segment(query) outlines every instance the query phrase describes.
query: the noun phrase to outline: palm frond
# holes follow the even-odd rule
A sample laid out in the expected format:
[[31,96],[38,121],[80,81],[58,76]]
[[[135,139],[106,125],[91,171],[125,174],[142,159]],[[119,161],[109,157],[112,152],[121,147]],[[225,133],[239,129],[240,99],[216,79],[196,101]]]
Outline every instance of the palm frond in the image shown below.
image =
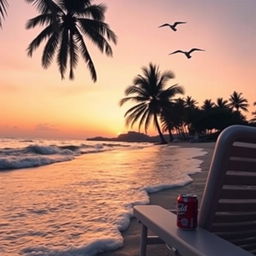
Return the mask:
[[28,29],[36,27],[38,25],[48,25],[53,22],[53,16],[52,14],[44,13],[46,14],[42,14],[35,17],[27,21],[26,25],[26,29]]
[[148,89],[149,85],[148,87],[148,82],[146,78],[140,75],[137,75],[133,80],[133,84],[142,88],[142,90],[143,90],[148,94],[149,94]]
[[91,5],[77,13],[80,17],[85,17],[94,19],[99,21],[103,21],[105,19],[105,15],[106,7],[104,4],[101,4],[97,5]]
[[144,122],[148,111],[145,107],[143,108],[141,108],[136,114],[135,112],[134,118],[130,125],[132,126],[130,127],[133,127],[135,123],[139,120],[140,120],[138,128],[139,128],[139,131]]
[[241,104],[240,107],[240,109],[245,110],[243,111],[248,112],[248,106],[250,105],[246,104]]
[[27,49],[27,54],[30,56],[32,56],[33,52],[36,48],[38,48],[42,41],[46,39],[51,36],[52,33],[54,32],[53,27],[54,26],[50,25],[48,26],[40,33],[39,34],[29,45]]
[[88,67],[91,74],[92,80],[95,82],[97,80],[97,76],[95,68],[92,60],[85,44],[83,38],[78,29],[75,29],[74,34],[74,35],[76,38],[76,40],[79,44],[79,49]]
[[48,68],[48,67],[51,63],[55,52],[57,48],[58,44],[59,37],[59,33],[58,32],[54,32],[50,37],[47,42],[44,48],[42,56],[42,65],[44,68]]
[[138,104],[134,106],[127,110],[124,116],[126,117],[127,116],[131,114],[136,112],[137,110],[145,107],[145,104],[143,103],[139,103],[141,104]]
[[138,103],[143,102],[145,102],[145,98],[143,97],[137,96],[134,96],[130,97],[126,97],[120,100],[119,105],[122,106],[125,102],[129,101],[133,101],[137,103],[140,102]]
[[66,70],[67,64],[68,55],[69,47],[69,32],[68,30],[64,28],[62,33],[61,40],[61,41],[57,58],[57,62],[58,64],[59,70],[61,74],[62,79],[64,78],[64,74]]
[[120,107],[121,106],[128,101],[129,101],[134,97],[124,97],[126,98],[122,98],[119,102]]
[[[78,21],[81,29],[104,53],[105,51],[107,55],[112,55],[112,51],[110,45],[107,40],[112,41],[115,45],[117,42],[117,38],[115,34],[109,27],[106,23],[96,20],[80,18],[78,18]],[[106,35],[107,41],[105,38]]]
[[184,94],[184,89],[183,87],[178,85],[179,84],[174,84],[176,85],[173,85],[165,90],[164,90],[159,93],[159,97],[165,99],[169,101],[169,99],[173,97],[178,94]]
[[157,86],[159,89],[163,89],[165,86],[167,81],[171,79],[175,78],[175,77],[174,73],[170,71],[165,71],[167,72],[163,72],[162,75],[161,75],[158,83]]
[[127,87],[125,91],[125,95],[135,94],[139,94],[138,95],[146,97],[147,96],[147,92],[144,90],[143,89],[143,88],[136,86],[131,86]]
[[74,71],[73,71],[76,66],[77,66],[78,60],[78,53],[77,55],[78,48],[76,44],[75,45],[74,37],[73,33],[70,33],[70,41],[69,48],[70,64],[70,70],[69,77],[70,79],[74,79]]
[[144,127],[146,134],[148,129],[148,128],[151,122],[152,118],[154,114],[154,112],[149,108],[147,111],[147,115],[145,121]]
[[32,4],[37,8],[40,13],[46,13],[50,11],[50,12],[55,14],[59,13],[63,13],[62,9],[52,0],[26,0],[27,2]]
[[127,112],[125,113],[126,121],[126,126],[131,126],[132,128],[134,124],[144,111],[145,109],[146,108],[142,105],[137,105],[137,107],[132,109],[134,110],[133,111],[129,111],[129,113]]
[[59,4],[61,8],[66,10],[68,12],[74,14],[78,14],[86,8],[86,7],[91,5],[91,0],[59,0]]
[[147,117],[149,113],[149,110],[147,109],[146,108],[144,112],[141,116],[140,121],[138,127],[139,131],[144,124],[144,127],[146,131],[145,120],[147,120]]

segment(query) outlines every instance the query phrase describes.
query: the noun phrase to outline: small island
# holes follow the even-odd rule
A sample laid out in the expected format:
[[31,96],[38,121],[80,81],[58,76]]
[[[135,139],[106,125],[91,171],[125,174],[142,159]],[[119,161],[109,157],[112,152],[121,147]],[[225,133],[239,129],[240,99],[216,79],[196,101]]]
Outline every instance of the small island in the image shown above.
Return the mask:
[[130,131],[127,133],[121,134],[114,138],[108,138],[99,136],[91,138],[87,138],[87,140],[94,141],[110,141],[127,142],[147,142],[154,143],[159,142],[159,136],[149,136],[143,133],[136,132],[132,131]]

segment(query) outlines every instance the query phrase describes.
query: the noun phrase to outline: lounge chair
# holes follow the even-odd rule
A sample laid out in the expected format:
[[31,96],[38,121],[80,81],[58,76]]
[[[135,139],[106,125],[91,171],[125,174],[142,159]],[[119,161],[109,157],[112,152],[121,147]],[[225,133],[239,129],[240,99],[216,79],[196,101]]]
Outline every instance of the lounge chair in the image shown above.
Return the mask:
[[[139,205],[134,207],[134,215],[142,225],[140,256],[146,256],[147,249],[147,245],[158,243],[165,243],[168,247],[173,249],[174,255],[191,256],[247,256],[256,254],[256,128],[238,125],[234,125],[227,128],[221,133],[217,140],[204,192],[201,201],[198,219],[198,228],[193,231],[187,231],[177,228],[175,214],[159,206],[153,205]],[[148,230],[152,231],[156,236],[148,236]]]

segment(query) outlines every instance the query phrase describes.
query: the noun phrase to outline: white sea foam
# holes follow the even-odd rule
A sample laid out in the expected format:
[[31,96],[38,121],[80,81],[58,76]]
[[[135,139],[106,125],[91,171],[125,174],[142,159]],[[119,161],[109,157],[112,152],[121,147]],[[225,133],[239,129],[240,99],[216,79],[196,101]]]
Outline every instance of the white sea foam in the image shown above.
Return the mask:
[[49,141],[45,140],[43,141],[27,140],[13,141],[13,139],[0,139],[0,170],[16,169],[34,167],[65,161],[69,161],[82,154],[94,153],[98,153],[111,150],[118,148],[129,147],[136,147],[136,143],[132,146],[126,143],[92,143],[94,142],[81,143],[81,141],[71,141],[67,142],[61,141]]
[[63,157],[59,156],[52,157],[48,157],[36,156],[38,157],[32,156],[12,156],[10,157],[0,158],[0,169],[6,170],[11,169],[18,169],[23,168],[34,167],[51,164],[53,163],[67,161],[74,159],[74,157],[70,156]]
[[174,184],[164,184],[152,186],[149,186],[145,187],[145,190],[149,193],[153,193],[167,189],[170,189],[178,187],[184,186],[192,182],[193,181],[191,177],[189,176],[184,176],[184,178],[180,181],[176,181],[176,183]]
[[[121,232],[129,226],[133,205],[149,203],[149,194],[160,190],[184,185],[192,181],[190,174],[199,171],[200,160],[193,158],[205,154],[203,150],[195,148],[184,148],[165,146],[150,146],[142,144],[127,144],[127,146],[108,146],[101,144],[103,148],[112,148],[98,154],[61,154],[48,150],[50,145],[46,145],[46,154],[37,154],[36,157],[77,157],[72,161],[64,162],[35,169],[6,172],[0,172],[0,199],[1,203],[0,208],[0,256],[92,256],[100,252],[115,249],[122,246],[123,242]],[[98,146],[71,143],[60,146],[60,142],[53,145],[59,145],[57,150],[69,150],[76,152],[81,150],[102,148]],[[25,149],[28,145],[24,145],[17,148],[19,157],[19,148]],[[33,141],[33,145],[43,145]]]

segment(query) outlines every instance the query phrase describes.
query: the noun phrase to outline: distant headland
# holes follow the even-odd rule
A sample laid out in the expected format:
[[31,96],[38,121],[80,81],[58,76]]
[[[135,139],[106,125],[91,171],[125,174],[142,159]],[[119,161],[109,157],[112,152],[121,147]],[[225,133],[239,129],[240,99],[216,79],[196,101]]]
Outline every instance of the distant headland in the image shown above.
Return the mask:
[[159,136],[149,136],[143,133],[136,132],[132,131],[130,131],[127,133],[121,134],[114,138],[108,138],[99,136],[91,138],[87,138],[87,140],[94,141],[110,141],[127,142],[148,142],[155,143],[159,142]]

